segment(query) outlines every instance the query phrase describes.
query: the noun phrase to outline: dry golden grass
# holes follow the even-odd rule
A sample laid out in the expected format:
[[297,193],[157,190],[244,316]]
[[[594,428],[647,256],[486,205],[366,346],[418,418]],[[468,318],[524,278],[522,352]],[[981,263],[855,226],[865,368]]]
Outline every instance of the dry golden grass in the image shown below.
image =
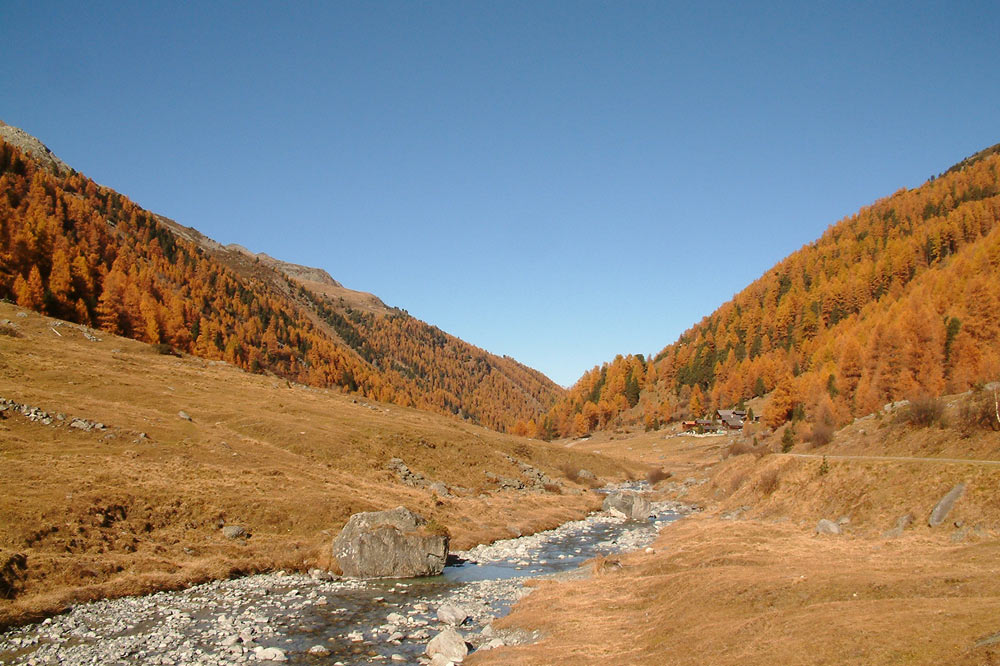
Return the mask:
[[624,556],[622,569],[602,568],[602,573],[582,582],[543,582],[498,625],[540,628],[547,637],[535,645],[474,654],[469,665],[616,664],[642,665],[847,664],[991,664],[1000,659],[1000,645],[973,646],[1000,630],[1000,543],[995,540],[956,545],[943,538],[918,535],[892,541],[818,537],[793,526],[747,521],[725,522],[709,517],[694,517],[673,526],[655,543],[656,553]]
[[[340,393],[293,385],[275,378],[244,373],[224,364],[158,354],[149,346],[99,333],[101,342],[88,341],[75,326],[62,325],[36,314],[18,318],[16,307],[0,303],[0,318],[15,321],[20,337],[0,336],[0,396],[56,413],[99,421],[110,427],[103,433],[48,426],[11,414],[0,423],[0,555],[26,554],[28,564],[14,601],[0,601],[0,624],[19,622],[58,610],[70,602],[177,587],[243,572],[328,565],[328,541],[352,513],[403,504],[449,528],[455,548],[546,528],[582,515],[600,502],[591,493],[569,494],[479,493],[490,490],[484,471],[517,477],[518,469],[501,455],[519,451],[554,478],[560,466],[571,464],[610,478],[624,475],[624,465],[604,457],[498,433],[425,412],[361,401]],[[455,498],[438,498],[427,490],[402,485],[383,466],[394,456],[428,478],[468,489]],[[244,541],[227,540],[218,528],[220,523],[245,525],[253,536]]]
[[[821,473],[822,457],[729,455],[732,438],[655,437],[650,434],[582,441],[572,446],[656,464],[709,482],[674,489],[666,495],[701,504],[706,511],[666,528],[650,554],[636,553],[621,557],[622,568],[597,560],[590,580],[534,583],[537,588],[500,625],[541,629],[546,637],[535,645],[478,653],[467,660],[470,665],[695,664],[1000,664],[1000,604],[1000,465],[943,462],[932,458],[1000,459],[1000,434],[984,429],[964,440],[956,429],[919,427],[888,417],[864,419],[841,431],[816,453],[829,454],[826,473]],[[937,501],[959,481],[968,487],[942,527],[930,528],[926,520]],[[842,536],[815,536],[819,518],[850,517]],[[883,536],[905,512],[916,516],[915,524],[896,539]],[[842,460],[836,455],[932,457],[914,461]],[[961,401],[952,397],[949,408],[958,409]]]

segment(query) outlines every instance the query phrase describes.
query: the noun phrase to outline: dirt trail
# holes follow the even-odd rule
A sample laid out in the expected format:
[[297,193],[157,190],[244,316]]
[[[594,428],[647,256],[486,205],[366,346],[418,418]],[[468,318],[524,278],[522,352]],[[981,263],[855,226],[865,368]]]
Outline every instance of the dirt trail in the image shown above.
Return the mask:
[[773,454],[788,457],[836,460],[845,460],[895,462],[913,462],[959,464],[986,465],[1000,466],[1000,460],[922,457],[900,456],[875,456],[853,455],[834,455],[791,453]]

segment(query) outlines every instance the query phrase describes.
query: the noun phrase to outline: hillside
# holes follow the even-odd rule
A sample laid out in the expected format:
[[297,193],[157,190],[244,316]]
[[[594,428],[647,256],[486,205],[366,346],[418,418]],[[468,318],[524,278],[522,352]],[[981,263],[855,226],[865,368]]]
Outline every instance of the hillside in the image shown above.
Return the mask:
[[[243,572],[328,565],[330,539],[353,512],[407,506],[447,527],[457,548],[554,526],[590,511],[600,499],[562,476],[561,467],[583,465],[604,478],[618,478],[636,466],[499,433],[450,418],[242,371],[224,362],[158,353],[155,347],[0,303],[0,488],[0,626],[60,610],[68,603],[182,586]],[[544,471],[553,481],[545,492],[504,490],[485,473],[525,479],[512,457]],[[386,464],[396,456],[425,479],[446,484],[449,492],[408,484]],[[251,533],[248,539],[228,540],[219,527],[239,524]]]
[[506,357],[492,355],[383,303],[373,295],[344,288],[324,271],[285,262],[235,246],[225,246],[167,218],[144,210],[125,197],[64,166],[43,144],[22,131],[3,124],[0,131],[0,296],[42,313],[150,343],[319,387],[338,387],[370,398],[457,416],[502,431],[518,420],[538,419],[563,391],[545,376]]
[[578,434],[620,423],[645,423],[652,428],[666,419],[700,415],[773,392],[765,422],[776,428],[795,414],[832,423],[842,423],[898,399],[960,391],[1000,375],[1000,152],[1000,145],[981,151],[913,190],[902,190],[831,226],[818,240],[793,253],[649,360],[636,356],[620,357],[585,374],[543,421],[545,434]]

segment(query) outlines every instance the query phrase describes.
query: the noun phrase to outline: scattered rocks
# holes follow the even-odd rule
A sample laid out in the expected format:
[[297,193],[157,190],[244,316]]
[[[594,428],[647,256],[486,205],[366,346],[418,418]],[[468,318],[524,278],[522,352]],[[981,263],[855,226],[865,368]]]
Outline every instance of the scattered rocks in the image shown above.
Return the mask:
[[430,483],[424,476],[411,470],[401,458],[391,458],[385,467],[395,473],[402,482],[408,485],[418,487],[427,487]]
[[107,427],[102,423],[80,418],[72,418],[66,424],[67,418],[64,414],[51,414],[39,408],[0,397],[0,413],[10,411],[21,414],[30,421],[57,427],[63,425],[88,432],[93,431],[106,431]]
[[827,519],[821,519],[818,523],[815,529],[816,534],[838,535],[842,533],[841,527],[837,523]]
[[501,476],[486,470],[485,475],[487,479],[497,484],[500,490],[526,490],[527,487],[522,480],[514,478]]
[[437,575],[441,573],[448,555],[449,538],[444,535],[428,533],[425,528],[426,522],[422,517],[401,506],[391,510],[376,512],[366,512],[354,514],[333,542],[332,553],[345,576],[363,578],[386,577],[400,578]]
[[948,514],[952,509],[957,500],[961,498],[965,491],[965,483],[959,483],[950,490],[934,507],[928,519],[928,526],[933,527],[941,525],[945,520]]
[[[359,664],[380,663],[456,663],[457,654],[424,655],[440,611],[449,604],[466,613],[461,630],[439,625],[456,635],[467,652],[537,641],[540,634],[516,629],[495,629],[491,623],[507,608],[531,591],[520,577],[484,578],[445,587],[392,581],[372,583],[354,579],[327,580],[327,572],[317,569],[305,574],[266,574],[208,583],[180,591],[76,605],[70,611],[39,624],[15,628],[0,633],[0,660],[13,665],[58,663],[68,666],[122,663],[216,666],[274,662]],[[583,570],[574,567],[596,553],[609,554],[644,548],[652,542],[670,510],[686,513],[691,509],[673,502],[653,504],[659,520],[646,523],[623,523],[621,519],[601,512],[546,532],[484,546],[458,554],[472,571],[495,556],[511,569],[523,565],[537,576],[547,559],[563,567],[560,577]],[[327,641],[317,645],[319,632],[335,626]]]

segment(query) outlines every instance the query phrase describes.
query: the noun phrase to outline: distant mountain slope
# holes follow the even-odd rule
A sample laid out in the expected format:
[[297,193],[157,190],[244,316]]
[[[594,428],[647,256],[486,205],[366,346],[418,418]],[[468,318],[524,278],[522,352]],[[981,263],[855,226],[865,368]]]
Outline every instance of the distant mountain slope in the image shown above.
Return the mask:
[[767,422],[777,426],[795,413],[838,422],[872,411],[888,401],[919,395],[962,391],[976,382],[1000,378],[1000,143],[964,160],[916,189],[899,191],[830,227],[820,239],[792,254],[649,360],[624,356],[587,373],[546,417],[544,430],[564,434],[585,432],[617,422],[655,422],[668,417],[695,416],[773,391]]
[[227,362],[255,372],[269,372],[307,384],[357,391],[370,398],[460,416],[498,430],[508,429],[517,420],[539,419],[563,390],[543,375],[508,358],[489,354],[383,303],[373,295],[344,288],[324,271],[288,263],[235,246],[224,246],[193,229],[144,210],[120,194],[99,185],[57,161],[39,140],[4,124],[0,150],[0,295],[35,310],[144,341]]

